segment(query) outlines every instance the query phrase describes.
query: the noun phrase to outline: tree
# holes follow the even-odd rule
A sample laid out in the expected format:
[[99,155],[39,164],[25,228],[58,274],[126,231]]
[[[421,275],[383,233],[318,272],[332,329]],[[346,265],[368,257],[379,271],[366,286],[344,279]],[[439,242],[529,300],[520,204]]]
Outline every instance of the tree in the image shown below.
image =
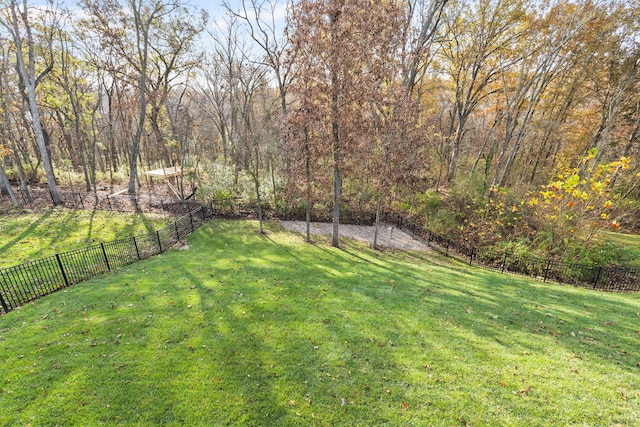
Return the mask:
[[451,183],[455,176],[467,123],[471,114],[487,96],[498,89],[492,86],[504,71],[510,68],[517,59],[505,55],[524,34],[522,24],[526,18],[523,3],[517,0],[479,0],[471,3],[460,2],[445,14],[445,41],[442,46],[441,53],[444,69],[449,79],[453,96],[446,142],[445,153],[448,162],[445,183]]
[[[170,17],[182,11],[184,3],[180,0],[109,0],[103,1],[83,0],[84,6],[88,9],[90,16],[87,27],[96,30],[102,41],[102,46],[112,54],[117,54],[129,67],[127,71],[133,72],[134,76],[127,76],[137,81],[138,114],[135,133],[130,147],[129,160],[129,179],[128,190],[129,194],[136,194],[136,183],[141,142],[145,126],[150,89],[149,84],[151,71],[150,67],[153,59],[170,61],[163,65],[172,65],[167,69],[171,70],[182,48],[179,41],[168,39],[165,27],[179,29],[184,27],[174,26]],[[160,71],[158,89],[169,84],[165,69]],[[162,57],[167,53],[162,50],[163,43],[171,47],[174,56]],[[178,33],[167,33],[174,35]],[[111,70],[118,72],[122,70]]]
[[[407,17],[403,2],[383,2],[348,0],[330,0],[326,1],[303,1],[293,6],[290,22],[291,34],[291,66],[296,77],[290,88],[293,98],[299,101],[293,119],[300,127],[297,141],[307,148],[297,151],[304,154],[304,161],[314,163],[322,159],[331,165],[333,196],[333,246],[339,247],[339,228],[344,180],[355,183],[372,172],[366,168],[364,161],[378,150],[372,145],[374,132],[374,116],[395,114],[386,103],[385,96],[390,97],[401,76],[394,65],[405,41]],[[382,151],[390,149],[388,133],[378,140],[383,144]],[[385,168],[378,168],[375,173],[384,173]],[[308,159],[312,153],[321,159]],[[390,159],[388,152],[383,157]]]
[[14,115],[11,110],[16,111],[12,101],[11,92],[9,81],[9,68],[8,63],[9,51],[2,46],[1,52],[2,56],[0,59],[0,82],[0,108],[3,112],[2,132],[0,132],[0,136],[4,139],[5,148],[10,151],[17,168],[20,185],[23,197],[28,202],[32,202],[18,149],[16,142],[15,123]]
[[531,121],[540,100],[550,84],[569,62],[564,55],[568,43],[579,34],[582,30],[596,16],[588,6],[570,10],[572,15],[559,22],[546,22],[536,16],[531,16],[527,25],[527,34],[514,50],[518,51],[517,62],[512,69],[501,71],[502,89],[499,94],[502,98],[501,118],[504,131],[494,173],[493,186],[503,186],[523,143],[527,128]]
[[[16,0],[10,0],[8,4],[4,4],[2,24],[9,32],[14,43],[16,58],[16,68],[25,91],[32,123],[32,127],[37,143],[41,160],[46,176],[53,203],[57,205],[62,203],[46,142],[42,124],[40,111],[37,100],[36,88],[44,76],[49,73],[53,65],[51,61],[41,73],[36,73],[36,36],[43,36],[49,55],[51,54],[52,32],[51,24],[41,26],[43,34],[36,34],[31,24],[27,0],[23,0],[21,9]],[[45,12],[40,16],[46,16]]]

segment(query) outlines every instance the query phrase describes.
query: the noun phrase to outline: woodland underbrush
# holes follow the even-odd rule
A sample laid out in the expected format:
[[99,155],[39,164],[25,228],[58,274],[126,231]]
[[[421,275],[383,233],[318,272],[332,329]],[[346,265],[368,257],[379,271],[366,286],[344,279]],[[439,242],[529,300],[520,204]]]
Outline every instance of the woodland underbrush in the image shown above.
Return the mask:
[[[611,205],[606,214],[594,209],[592,214],[587,207],[586,212],[576,213],[570,210],[576,203],[569,202],[564,206],[541,207],[537,192],[519,192],[501,188],[485,189],[476,183],[468,183],[451,188],[448,192],[429,191],[414,198],[411,203],[395,204],[397,208],[421,220],[428,229],[452,239],[480,248],[490,248],[520,256],[548,258],[560,261],[585,263],[591,265],[612,265],[637,266],[637,239],[620,239],[616,236],[625,236],[627,231],[615,218],[620,218],[630,211],[638,211],[638,207],[625,204]],[[610,205],[605,200],[601,206]]]

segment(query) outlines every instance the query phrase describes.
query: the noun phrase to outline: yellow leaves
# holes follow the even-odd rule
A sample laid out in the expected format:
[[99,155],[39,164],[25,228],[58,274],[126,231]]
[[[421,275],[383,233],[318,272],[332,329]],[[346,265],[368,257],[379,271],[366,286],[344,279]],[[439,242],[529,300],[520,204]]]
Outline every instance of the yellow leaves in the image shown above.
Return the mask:
[[586,157],[583,158],[582,161],[583,164],[590,160],[595,158],[596,157],[598,153],[598,149],[597,148],[594,148],[590,149]]
[[584,201],[586,201],[589,197],[589,195],[585,192],[578,190],[573,190],[572,194],[570,195],[576,199],[580,199]]
[[604,182],[596,181],[594,181],[590,183],[590,186],[591,190],[599,194],[601,194],[604,190],[604,186],[605,188]]
[[615,161],[608,164],[607,167],[607,171],[610,173],[614,173],[617,169],[621,169],[624,170],[629,169],[630,165],[629,166],[630,161],[630,157],[621,157],[619,161]]
[[607,200],[603,205],[603,208],[608,209],[612,208],[613,206],[613,202],[611,200]]
[[551,191],[543,191],[545,192],[540,192],[540,194],[543,198],[545,201],[549,201],[551,198],[555,198],[556,195],[555,192]]
[[539,205],[540,202],[538,198],[536,197],[534,197],[529,200],[528,205],[531,207],[535,207],[533,206]]

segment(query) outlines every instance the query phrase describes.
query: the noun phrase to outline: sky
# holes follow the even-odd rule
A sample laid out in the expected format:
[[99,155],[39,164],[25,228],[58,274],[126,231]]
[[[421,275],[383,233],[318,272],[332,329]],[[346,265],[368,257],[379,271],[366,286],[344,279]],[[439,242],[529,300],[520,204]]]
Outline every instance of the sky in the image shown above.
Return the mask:
[[[214,26],[224,26],[224,19],[226,11],[222,4],[222,0],[191,0],[190,3],[197,8],[206,10],[209,14],[210,20],[209,25]],[[286,10],[287,0],[273,0],[276,4],[275,13],[275,22],[278,27],[284,28],[286,15]],[[242,7],[242,0],[228,0],[229,5],[235,10],[240,10]],[[258,0],[258,2],[265,2],[265,9],[269,9],[268,1],[263,0]],[[248,10],[252,0],[244,0]]]

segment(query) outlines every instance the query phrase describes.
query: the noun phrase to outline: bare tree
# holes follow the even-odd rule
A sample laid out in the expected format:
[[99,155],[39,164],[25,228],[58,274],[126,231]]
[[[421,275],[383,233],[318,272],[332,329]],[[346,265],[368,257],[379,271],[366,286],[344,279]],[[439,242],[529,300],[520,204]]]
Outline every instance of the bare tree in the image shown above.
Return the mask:
[[[30,21],[29,12],[27,5],[27,0],[23,0],[21,8],[15,0],[11,0],[5,6],[3,18],[0,22],[10,33],[15,46],[16,56],[16,67],[21,82],[24,86],[28,103],[32,127],[39,150],[40,156],[53,202],[56,206],[62,203],[48,150],[46,145],[45,136],[41,120],[41,116],[36,94],[36,89],[42,78],[52,70],[53,62],[49,63],[41,73],[36,72],[36,60],[38,46],[36,46],[36,35]],[[46,53],[47,49],[50,57],[51,52],[52,34],[51,24],[47,26],[42,26]]]
[[[134,71],[137,82],[138,111],[136,129],[130,148],[129,159],[129,179],[128,190],[129,194],[136,194],[136,183],[138,172],[138,159],[147,116],[147,108],[149,101],[149,87],[150,59],[151,53],[158,42],[163,42],[157,30],[167,23],[165,19],[183,7],[183,0],[106,0],[102,1],[88,0],[83,0],[84,5],[90,13],[90,27],[99,32],[105,46],[111,53],[118,54],[130,67]],[[134,34],[131,38],[127,37],[130,33]]]

